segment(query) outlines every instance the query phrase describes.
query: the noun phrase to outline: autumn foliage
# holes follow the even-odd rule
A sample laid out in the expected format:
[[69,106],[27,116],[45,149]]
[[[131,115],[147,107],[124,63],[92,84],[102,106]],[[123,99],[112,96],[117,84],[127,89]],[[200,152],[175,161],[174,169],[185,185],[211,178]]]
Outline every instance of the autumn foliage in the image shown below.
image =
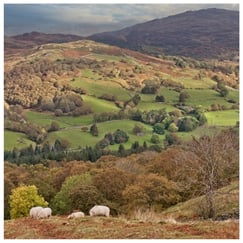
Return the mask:
[[44,198],[39,195],[38,194],[37,188],[34,184],[29,186],[20,186],[12,190],[12,194],[10,196],[10,215],[12,219],[21,217],[25,217],[29,215],[29,210],[34,206],[47,206],[48,204],[44,199]]
[[[118,157],[110,155],[104,156],[94,163],[81,161],[46,161],[40,164],[32,165],[21,164],[17,165],[5,161],[5,167],[4,180],[5,218],[13,218],[27,216],[29,208],[35,205],[47,205],[47,200],[54,214],[67,214],[75,210],[80,210],[87,213],[94,204],[104,204],[110,206],[112,215],[123,214],[129,214],[139,209],[145,210],[150,209],[160,212],[169,207],[197,196],[205,195],[211,208],[205,209],[205,217],[211,217],[215,215],[214,206],[214,192],[219,188],[227,185],[233,180],[237,180],[239,176],[239,160],[238,153],[239,147],[237,131],[229,130],[210,137],[205,136],[190,142],[170,147],[160,152],[148,151],[123,157]],[[207,191],[210,186],[213,191]],[[34,186],[20,186],[24,184]]]

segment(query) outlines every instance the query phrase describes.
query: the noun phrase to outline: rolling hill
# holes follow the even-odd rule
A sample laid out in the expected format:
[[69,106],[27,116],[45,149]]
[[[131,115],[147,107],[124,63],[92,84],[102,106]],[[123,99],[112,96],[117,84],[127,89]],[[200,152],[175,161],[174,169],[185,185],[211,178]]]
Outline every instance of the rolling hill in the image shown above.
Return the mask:
[[131,49],[142,51],[156,55],[161,54],[183,56],[191,57],[199,59],[212,58],[219,58],[217,57],[228,58],[239,54],[239,12],[213,8],[211,9],[207,9],[195,11],[190,11],[175,15],[160,19],[155,19],[151,21],[139,24],[116,31],[96,34],[89,37],[91,39],[96,41]]
[[37,45],[45,44],[50,43],[64,43],[74,41],[81,40],[84,38],[83,37],[75,35],[67,34],[47,34],[34,31],[33,32],[21,34],[22,35],[10,36],[4,36],[4,53],[5,59],[10,53],[10,55],[14,55],[17,53],[23,54],[23,55],[27,52],[32,48]]
[[[237,62],[201,62],[190,59],[183,59],[179,57],[173,57],[164,59],[151,56],[138,52],[88,40],[80,40],[75,42],[43,44],[28,48],[26,52],[12,52],[6,53],[5,64],[5,74],[4,97],[6,104],[5,128],[12,132],[5,132],[5,149],[11,150],[15,147],[22,148],[33,143],[25,137],[26,131],[21,124],[17,125],[16,120],[33,124],[40,129],[39,133],[46,137],[46,141],[53,143],[56,139],[67,139],[71,147],[75,149],[81,146],[94,146],[108,130],[113,132],[123,126],[131,140],[124,146],[128,149],[134,141],[139,141],[141,145],[145,141],[151,146],[152,124],[141,124],[146,130],[141,137],[134,135],[133,127],[141,121],[135,120],[131,121],[130,111],[139,110],[147,115],[152,110],[166,109],[166,112],[179,112],[185,115],[185,111],[178,106],[179,95],[182,90],[186,91],[189,97],[184,104],[194,108],[200,106],[206,111],[209,126],[234,126],[238,120],[238,104],[239,96],[238,85]],[[80,129],[88,129],[94,121],[95,116],[101,133],[98,137],[93,137],[88,133],[84,133]],[[215,77],[221,80],[228,88],[228,97],[221,97],[215,88],[217,84]],[[60,130],[46,134],[51,122],[57,122]],[[156,87],[156,92],[152,94],[141,91],[146,87]],[[15,105],[21,105],[23,109],[22,115],[16,115]],[[106,122],[110,120],[118,120],[122,118],[115,118],[116,114],[123,114],[122,121]],[[156,102],[156,96],[164,96],[165,102]],[[181,133],[180,137],[187,138],[191,137],[190,133]],[[164,135],[160,135],[160,145],[164,139]],[[199,129],[194,132],[199,135],[203,132]],[[177,61],[185,63],[182,68]],[[136,95],[139,100],[133,102]],[[85,140],[79,140],[82,135]],[[113,146],[116,151],[119,146]],[[178,124],[178,119],[174,120]]]

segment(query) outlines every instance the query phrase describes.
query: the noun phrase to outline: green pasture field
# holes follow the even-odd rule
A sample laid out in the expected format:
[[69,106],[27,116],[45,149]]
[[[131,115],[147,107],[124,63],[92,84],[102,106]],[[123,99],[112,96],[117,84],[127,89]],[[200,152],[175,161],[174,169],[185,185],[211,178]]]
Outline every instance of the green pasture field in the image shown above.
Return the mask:
[[178,132],[177,134],[179,138],[185,141],[188,141],[192,139],[193,137],[198,138],[204,135],[206,135],[210,136],[220,131],[223,128],[213,126],[203,125],[205,126],[200,126],[198,127],[194,130],[190,132]]
[[[125,145],[126,148],[130,148],[131,144],[136,141],[137,141],[142,145],[144,141],[149,143],[152,135],[152,127],[135,121],[125,120],[117,120],[113,121],[109,121],[97,124],[99,134],[97,137],[93,136],[88,132],[83,132],[80,127],[76,127],[68,128],[54,132],[50,133],[47,138],[52,144],[56,139],[65,139],[69,141],[71,148],[75,148],[87,146],[95,146],[95,144],[103,138],[105,134],[110,132],[112,133],[119,129],[123,130],[127,133],[129,137],[129,141]],[[132,133],[132,129],[134,128],[135,124],[141,124],[145,129],[144,136],[137,136]],[[109,148],[116,150],[119,145],[114,145]],[[162,142],[162,135],[161,140]]]
[[128,58],[121,56],[109,55],[103,54],[99,54],[95,53],[95,54],[90,55],[96,59],[94,60],[105,60],[110,62],[117,61],[121,61],[122,59],[127,60]]
[[69,83],[74,87],[80,87],[84,89],[87,93],[87,94],[98,97],[105,94],[111,94],[117,97],[118,100],[122,100],[125,101],[129,99],[130,97],[130,92],[121,87],[120,85],[112,81],[106,80],[108,81],[100,80],[96,80],[94,83],[94,80],[90,80],[86,78],[78,77],[80,78],[76,78],[73,82]]
[[143,102],[143,101],[139,103],[137,107],[138,109],[143,111],[158,110],[165,108],[167,112],[173,111],[177,109],[173,106],[165,103],[151,102]]
[[[51,113],[41,112],[31,111],[27,110],[29,111],[25,111],[24,114],[27,119],[27,121],[44,127],[50,125],[53,121],[57,121],[57,117]],[[58,122],[60,127],[64,127],[67,125],[64,123]]]
[[173,79],[174,81],[179,82],[184,85],[185,88],[192,89],[208,89],[212,88],[215,84],[215,81],[212,80],[208,78],[203,78],[202,80],[198,80],[194,78],[186,77],[180,77],[177,79]]
[[[221,97],[219,93],[211,89],[200,90],[192,89],[187,89],[186,91],[190,96],[186,101],[185,103],[188,105],[192,106],[196,106],[200,105],[205,108],[209,108],[211,104],[218,104],[226,106],[227,108],[231,108],[232,104],[228,102],[222,97]],[[237,92],[230,91],[230,96],[236,100],[236,101],[238,100],[237,93]]]
[[25,114],[27,120],[31,122],[41,126],[45,126],[50,125],[52,121],[57,121],[60,127],[61,128],[65,128],[71,126],[81,126],[90,124],[93,120],[93,114],[91,114],[79,117],[65,116],[56,117],[56,116],[50,113],[37,112],[33,111],[26,111]]
[[4,133],[4,150],[11,150],[15,147],[19,149],[21,149],[29,146],[30,144],[35,145],[35,143],[27,138],[27,136],[23,133],[16,132],[10,131],[5,130]]
[[85,126],[90,124],[91,122],[92,124],[93,118],[93,114],[91,114],[87,115],[78,117],[67,116],[63,116],[57,117],[56,121],[59,122],[64,123],[65,125],[65,127],[76,126]]
[[[153,109],[157,110],[161,109],[166,108],[166,111],[169,112],[177,109],[172,105],[178,102],[178,96],[179,96],[178,92],[177,92],[168,88],[162,87],[158,90],[157,94],[139,94],[141,98],[141,100],[137,107],[142,110],[144,110],[148,111]],[[155,102],[156,95],[163,95],[165,98],[165,102],[161,103],[159,102]]]
[[102,99],[99,99],[95,97],[86,95],[82,95],[82,97],[85,103],[91,106],[92,110],[96,113],[107,112],[114,112],[119,110],[119,108],[112,102],[107,101]]
[[173,104],[172,105],[178,102],[179,98],[179,93],[171,89],[165,87],[161,87],[158,92],[158,95],[163,95],[165,98],[165,102],[169,104]]
[[140,98],[141,96],[141,101],[146,102],[154,102],[155,100],[156,95],[154,94],[139,94]]
[[50,143],[50,144],[54,143],[56,139],[63,139],[67,140],[70,144],[70,148],[76,149],[80,147],[89,146],[93,146],[98,142],[97,137],[92,136],[89,132],[83,132],[81,129],[81,127],[71,127],[73,128],[69,128],[62,130],[61,130],[48,134],[47,139]]
[[102,77],[98,74],[96,73],[95,73],[90,69],[82,69],[81,73],[82,77],[88,78],[91,79],[97,80]]
[[193,136],[197,137],[197,138],[201,136],[206,135],[210,136],[218,132],[220,132],[221,129],[225,127],[231,127],[235,126],[237,121],[239,121],[239,111],[237,110],[224,110],[222,111],[218,111],[206,112],[205,115],[207,119],[207,123],[206,125],[197,127],[196,129],[190,132],[179,132],[177,133],[179,137],[183,140],[190,140]]
[[237,121],[239,121],[239,111],[237,110],[224,110],[222,111],[218,111],[206,112],[205,114],[207,118],[208,124],[208,125],[213,126],[235,126]]
[[158,91],[157,94],[139,94],[141,98],[142,101],[147,102],[154,102],[155,100],[156,95],[163,95],[165,99],[165,103],[170,104],[174,104],[178,102],[179,97],[179,93],[171,89],[165,87],[161,87]]
[[227,96],[227,99],[231,99],[237,102],[238,104],[239,102],[239,95],[240,95],[238,90],[234,90],[228,89],[229,92]]

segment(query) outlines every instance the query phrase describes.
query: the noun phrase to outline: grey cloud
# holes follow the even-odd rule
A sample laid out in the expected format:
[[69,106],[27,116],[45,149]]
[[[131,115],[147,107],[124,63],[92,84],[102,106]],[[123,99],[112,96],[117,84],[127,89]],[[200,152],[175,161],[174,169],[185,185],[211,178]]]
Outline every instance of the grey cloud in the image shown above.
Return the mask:
[[4,28],[5,34],[12,35],[35,30],[36,31],[51,33],[55,33],[59,32],[77,34],[86,36],[95,33],[120,29],[128,26],[158,18],[162,18],[171,15],[177,14],[186,11],[212,7],[230,9],[235,10],[239,10],[239,4],[4,4]]

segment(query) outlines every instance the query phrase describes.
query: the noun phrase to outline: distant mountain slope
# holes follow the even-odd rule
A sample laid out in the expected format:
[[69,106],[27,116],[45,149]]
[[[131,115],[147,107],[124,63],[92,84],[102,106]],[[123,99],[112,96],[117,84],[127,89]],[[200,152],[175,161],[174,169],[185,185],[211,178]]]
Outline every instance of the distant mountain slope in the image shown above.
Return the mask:
[[32,32],[30,33],[25,33],[21,35],[11,36],[12,37],[5,36],[4,39],[5,49],[12,48],[17,48],[15,49],[24,48],[29,48],[38,45],[50,43],[63,43],[75,41],[83,39],[83,37],[75,35],[59,34],[48,34],[37,32]]
[[122,47],[138,50],[145,50],[151,53],[154,47],[159,47],[164,54],[175,55],[188,56],[201,59],[204,58],[213,58],[232,53],[238,54],[239,48],[239,12],[213,8],[196,11],[190,11],[160,19],[156,19],[151,21],[135,25],[118,31],[101,33],[90,36],[89,38],[96,41],[116,45]]

